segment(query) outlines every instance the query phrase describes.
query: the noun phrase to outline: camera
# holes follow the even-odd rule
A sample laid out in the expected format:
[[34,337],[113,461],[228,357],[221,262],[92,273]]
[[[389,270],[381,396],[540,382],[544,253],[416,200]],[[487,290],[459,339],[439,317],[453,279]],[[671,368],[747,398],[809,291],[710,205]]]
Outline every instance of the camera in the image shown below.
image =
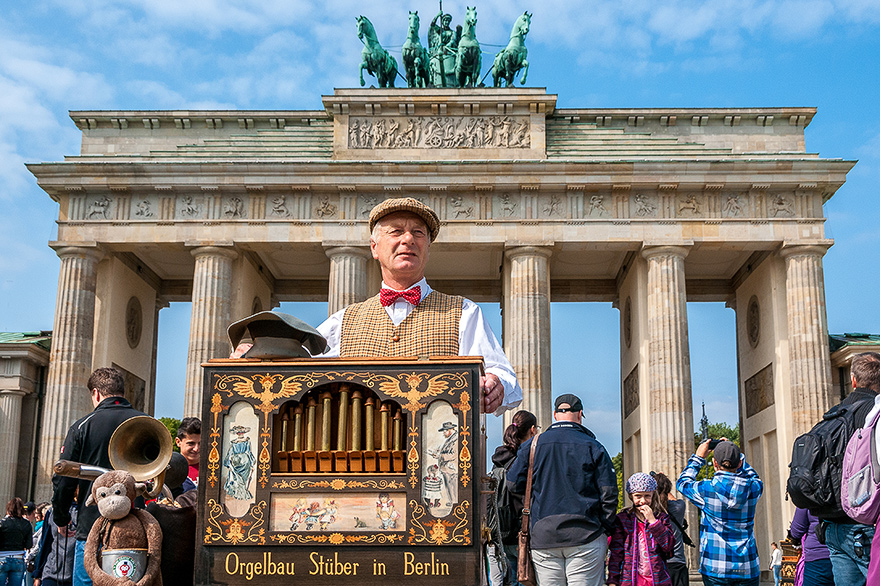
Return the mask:
[[723,440],[717,439],[710,439],[709,442],[708,446],[710,450],[714,450],[722,441]]

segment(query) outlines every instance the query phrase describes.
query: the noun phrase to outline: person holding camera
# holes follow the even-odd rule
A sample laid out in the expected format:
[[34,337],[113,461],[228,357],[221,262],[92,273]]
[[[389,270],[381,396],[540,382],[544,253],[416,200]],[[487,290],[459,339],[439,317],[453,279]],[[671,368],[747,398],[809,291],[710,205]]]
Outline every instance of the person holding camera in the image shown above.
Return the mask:
[[[763,491],[763,484],[754,469],[747,464],[738,446],[722,437],[722,440],[705,440],[699,446],[678,479],[677,490],[700,510],[700,571],[705,586],[758,586],[760,574],[759,560],[754,532],[754,522],[756,505]],[[709,451],[713,451],[714,476],[709,480],[696,481],[699,471],[705,464]]]

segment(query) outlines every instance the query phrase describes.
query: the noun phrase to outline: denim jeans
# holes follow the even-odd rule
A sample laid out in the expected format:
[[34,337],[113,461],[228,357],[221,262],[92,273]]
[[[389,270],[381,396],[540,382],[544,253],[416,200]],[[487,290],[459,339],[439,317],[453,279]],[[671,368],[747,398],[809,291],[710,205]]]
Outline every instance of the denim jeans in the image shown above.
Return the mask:
[[779,586],[780,582],[781,569],[782,565],[774,565],[773,567],[772,565],[772,570],[775,586]]
[[806,562],[804,566],[803,581],[803,586],[835,586],[833,576],[832,566],[829,558]]
[[583,545],[559,548],[539,549],[532,549],[531,554],[538,586],[603,586],[605,579],[605,560],[608,544],[605,536],[601,535],[589,543]]
[[[828,522],[826,528],[825,537],[833,570],[835,584],[850,586],[865,586],[867,577],[870,558],[871,541],[874,535],[874,527],[860,524],[847,524]],[[856,551],[861,548],[861,552]]]
[[85,570],[84,563],[84,551],[86,542],[77,540],[76,542],[74,562],[73,573],[73,586],[92,586],[92,581]]
[[0,559],[0,586],[22,586],[23,577],[25,569],[24,555],[16,557],[7,557]]
[[753,578],[721,578],[702,575],[702,579],[704,586],[759,586],[760,578],[757,576]]

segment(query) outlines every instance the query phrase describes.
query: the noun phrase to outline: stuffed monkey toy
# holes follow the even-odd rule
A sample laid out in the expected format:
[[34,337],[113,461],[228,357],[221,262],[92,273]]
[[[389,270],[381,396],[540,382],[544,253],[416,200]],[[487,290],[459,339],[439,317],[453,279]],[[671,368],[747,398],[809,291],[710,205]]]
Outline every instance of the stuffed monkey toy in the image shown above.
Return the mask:
[[134,586],[131,578],[114,576],[103,571],[101,563],[101,552],[105,549],[145,549],[149,552],[144,576],[137,582],[136,586],[162,586],[160,566],[161,558],[162,532],[156,519],[144,510],[132,508],[137,495],[134,478],[127,471],[113,470],[103,474],[96,479],[86,505],[96,504],[101,515],[93,525],[86,542],[84,556],[84,566],[95,586]]

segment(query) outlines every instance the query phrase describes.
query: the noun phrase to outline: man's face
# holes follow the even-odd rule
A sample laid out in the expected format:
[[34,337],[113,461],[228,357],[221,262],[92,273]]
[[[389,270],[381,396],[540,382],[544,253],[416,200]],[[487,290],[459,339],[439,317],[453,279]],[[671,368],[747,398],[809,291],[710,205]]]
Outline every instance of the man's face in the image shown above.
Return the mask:
[[389,286],[399,289],[408,287],[422,279],[429,256],[430,238],[428,229],[423,220],[417,215],[407,212],[397,212],[384,217],[378,222],[375,234],[370,240],[372,256],[379,261],[383,278]]
[[189,465],[193,466],[199,464],[200,438],[200,434],[187,434],[182,438],[175,438],[176,444],[180,450],[181,455],[185,457]]

